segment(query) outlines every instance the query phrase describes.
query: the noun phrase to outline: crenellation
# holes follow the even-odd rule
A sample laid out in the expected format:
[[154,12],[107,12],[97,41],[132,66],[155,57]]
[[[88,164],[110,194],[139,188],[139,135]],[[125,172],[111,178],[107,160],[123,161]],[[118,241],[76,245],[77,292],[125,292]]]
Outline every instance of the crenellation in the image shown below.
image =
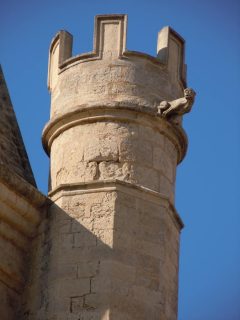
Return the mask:
[[112,59],[114,56],[119,57],[122,55],[126,48],[126,33],[127,15],[99,15],[95,17],[94,47],[94,52],[102,58],[105,59]]
[[57,82],[58,75],[61,64],[66,60],[72,56],[72,35],[66,31],[62,31],[64,30],[58,32],[52,41],[49,52],[48,77],[48,88],[50,92],[54,89]]
[[186,82],[186,66],[184,62],[185,58],[185,42],[183,38],[175,31],[169,27],[165,27],[158,33],[157,50],[157,57],[161,62],[167,66],[170,75],[174,82],[177,80],[185,86]]
[[[83,54],[70,58],[71,52],[70,48],[71,38],[66,31],[62,31],[57,35],[52,44],[50,49],[49,70],[49,88],[51,82],[56,83],[57,78],[59,82],[58,87],[65,91],[59,101],[58,96],[58,91],[52,95],[52,106],[51,111],[53,116],[59,114],[60,109],[73,108],[77,105],[83,105],[86,101],[85,96],[87,96],[87,102],[97,100],[107,101],[114,100],[123,102],[125,99],[129,103],[137,102],[144,105],[148,108],[152,108],[156,101],[174,99],[180,95],[185,85],[184,70],[184,40],[174,31],[168,27],[164,28],[159,34],[158,45],[158,57],[152,57],[146,54],[126,50],[126,16],[122,15],[112,15],[110,16],[97,16],[95,21],[94,44],[94,48],[91,53]],[[71,101],[71,91],[74,93],[75,100]],[[96,62],[98,66],[99,73],[95,72]],[[56,104],[59,110],[54,109]],[[62,63],[64,57],[67,59]],[[63,54],[58,53],[59,49]],[[65,101],[61,98],[65,96]],[[56,63],[57,68],[53,67]],[[60,41],[61,37],[65,38]],[[151,77],[147,76],[151,73]],[[62,44],[61,48],[58,46]]]
[[[0,312],[6,320],[22,319],[71,320],[173,320],[177,320],[179,239],[183,224],[174,206],[176,167],[184,158],[187,148],[187,137],[182,126],[182,116],[191,110],[195,96],[194,90],[186,87],[184,52],[184,40],[170,27],[163,28],[158,35],[157,56],[126,50],[127,15],[96,15],[95,22],[93,52],[72,56],[72,35],[66,31],[59,31],[50,45],[49,57],[48,86],[51,96],[50,120],[44,128],[42,138],[44,149],[50,157],[50,173],[48,198],[37,190],[4,80],[0,73],[0,144],[1,148],[0,165],[0,294],[4,297]],[[13,311],[12,302],[17,306]]]

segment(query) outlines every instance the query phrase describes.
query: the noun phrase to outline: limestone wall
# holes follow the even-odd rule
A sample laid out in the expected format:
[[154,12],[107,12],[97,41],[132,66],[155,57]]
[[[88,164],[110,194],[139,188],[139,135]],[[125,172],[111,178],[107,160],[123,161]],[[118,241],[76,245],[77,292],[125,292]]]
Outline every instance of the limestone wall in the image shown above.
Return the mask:
[[[183,225],[177,214],[166,198],[155,192],[151,192],[131,184],[120,182],[98,182],[88,185],[87,190],[85,183],[76,185],[51,195],[55,203],[50,207],[48,219],[42,229],[41,241],[43,245],[36,253],[36,267],[33,276],[39,287],[32,288],[31,295],[35,298],[29,310],[29,319],[96,319],[174,319],[177,311],[178,261],[179,232]],[[35,294],[41,289],[41,295]],[[43,270],[46,272],[44,277]]]
[[[65,131],[54,140],[51,149],[51,180],[53,189],[62,184],[71,183],[88,182],[100,180],[117,179],[135,183],[160,192],[174,201],[174,190],[175,174],[177,162],[177,153],[174,145],[168,138],[163,136],[156,128],[133,122],[113,122],[104,120],[100,122],[84,124],[80,126],[76,126]],[[127,111],[123,114],[127,118]]]
[[51,94],[51,118],[43,133],[43,145],[50,158],[50,185],[49,196],[54,203],[50,207],[38,241],[39,247],[34,263],[37,267],[40,255],[42,265],[32,276],[33,292],[41,291],[42,299],[37,298],[30,306],[30,319],[133,320],[177,319],[178,266],[179,234],[183,225],[174,207],[174,195],[176,166],[184,157],[187,146],[187,138],[180,124],[176,125],[157,115],[157,104],[164,99],[170,100],[181,97],[185,83],[184,42],[171,28],[165,28],[159,33],[157,57],[126,50],[126,16],[122,15],[98,16],[95,22],[94,50],[90,53],[71,57],[72,38],[70,34],[62,31],[54,38],[50,48],[49,65],[49,87]]
[[44,196],[31,185],[13,172],[9,172],[8,168],[0,165],[0,288],[1,304],[0,309],[1,315],[1,319],[8,320],[22,319],[25,309],[26,300],[23,299],[24,291],[28,281],[29,273],[31,269],[31,244],[37,232],[37,227],[44,216],[46,199]]
[[16,117],[11,101],[7,86],[1,66],[0,67],[0,151],[0,164],[6,166],[8,170],[13,172],[17,174],[36,187],[36,185],[28,158],[23,141]]

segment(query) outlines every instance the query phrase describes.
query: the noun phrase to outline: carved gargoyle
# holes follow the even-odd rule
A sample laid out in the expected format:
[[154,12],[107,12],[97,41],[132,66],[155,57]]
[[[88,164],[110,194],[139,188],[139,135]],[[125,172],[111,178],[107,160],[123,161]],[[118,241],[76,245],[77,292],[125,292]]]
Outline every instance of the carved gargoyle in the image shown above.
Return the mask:
[[194,90],[190,88],[186,88],[184,91],[184,97],[168,102],[169,101],[162,101],[157,107],[157,115],[165,118],[169,118],[172,116],[179,116],[184,114],[190,112],[194,102],[195,96],[196,94]]

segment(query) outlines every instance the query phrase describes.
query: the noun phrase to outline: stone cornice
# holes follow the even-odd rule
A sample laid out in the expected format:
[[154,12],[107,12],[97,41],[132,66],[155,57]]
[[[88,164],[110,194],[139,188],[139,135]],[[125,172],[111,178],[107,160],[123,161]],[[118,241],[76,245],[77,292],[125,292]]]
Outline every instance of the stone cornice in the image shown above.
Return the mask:
[[60,185],[56,188],[49,192],[49,196],[54,202],[63,196],[71,196],[79,194],[101,192],[118,191],[123,192],[129,195],[133,194],[132,195],[137,197],[141,197],[141,199],[147,199],[158,204],[160,199],[162,204],[167,208],[170,215],[176,227],[180,230],[184,227],[184,225],[178,213],[175,208],[174,204],[171,202],[169,198],[162,194],[158,192],[136,184],[116,179],[112,180],[91,181],[79,183],[63,184]]
[[47,154],[50,154],[51,145],[55,138],[64,131],[70,128],[81,124],[103,121],[134,122],[143,125],[153,127],[156,129],[169,139],[176,147],[178,154],[178,164],[182,161],[186,153],[188,142],[185,132],[181,126],[174,125],[168,121],[162,118],[156,116],[156,110],[148,106],[144,106],[133,104],[127,104],[119,102],[114,102],[110,103],[104,102],[99,103],[87,104],[79,106],[76,106],[74,110],[66,114],[54,117],[48,122],[43,131],[42,140],[43,146]]
[[37,235],[37,228],[42,219],[44,218],[47,206],[49,205],[51,201],[37,190],[34,186],[15,173],[11,171],[5,166],[1,164],[0,167],[0,241],[1,248],[0,253],[0,280],[8,286],[8,287],[20,293],[25,283],[25,276],[27,268],[27,257],[31,244],[32,239]]
[[28,202],[31,203],[32,206],[36,208],[40,208],[44,206],[49,201],[47,197],[44,195],[31,184],[21,177],[8,169],[5,165],[1,164],[0,165],[0,182],[1,182],[6,185],[9,189],[14,190],[17,194]]
[[26,251],[29,245],[29,239],[35,235],[37,226],[43,218],[47,207],[52,201],[42,194],[34,187],[19,176],[12,172],[2,165],[0,165],[0,217],[1,221],[0,230],[0,236],[8,240],[16,246],[24,251]]

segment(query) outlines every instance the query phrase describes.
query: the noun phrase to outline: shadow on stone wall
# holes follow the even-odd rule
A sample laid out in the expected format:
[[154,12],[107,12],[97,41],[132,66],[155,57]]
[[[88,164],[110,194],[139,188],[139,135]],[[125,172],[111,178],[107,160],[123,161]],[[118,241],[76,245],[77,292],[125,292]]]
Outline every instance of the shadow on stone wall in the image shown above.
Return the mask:
[[[105,319],[124,320],[130,320],[163,319],[167,303],[173,319],[177,309],[177,268],[178,258],[177,254],[168,257],[166,251],[178,252],[178,230],[171,227],[172,221],[166,207],[159,202],[154,203],[142,198],[115,191],[80,194],[74,193],[64,195],[49,207],[47,218],[42,223],[39,229],[39,233],[33,243],[32,271],[29,279],[26,300],[31,302],[26,305],[24,319],[31,320],[41,319],[52,320],[101,320]],[[168,293],[165,289],[166,281],[170,276],[172,284]],[[166,268],[168,260],[173,267],[170,274]]]

